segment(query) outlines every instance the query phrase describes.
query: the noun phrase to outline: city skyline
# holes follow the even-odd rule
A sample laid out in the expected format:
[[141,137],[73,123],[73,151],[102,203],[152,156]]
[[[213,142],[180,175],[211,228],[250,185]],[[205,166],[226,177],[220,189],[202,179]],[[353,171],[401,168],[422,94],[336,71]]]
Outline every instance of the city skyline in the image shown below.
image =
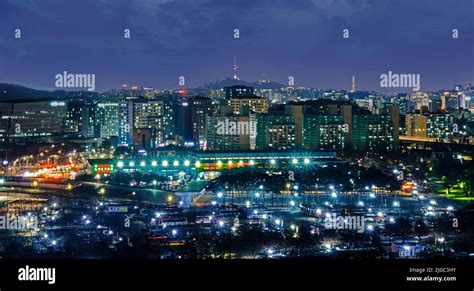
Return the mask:
[[[395,88],[391,88],[391,92],[385,92],[381,89],[377,90],[371,90],[362,88],[354,90],[350,88],[332,87],[326,87],[320,88],[305,86],[289,86],[273,80],[267,80],[263,79],[257,80],[245,80],[239,79],[237,84],[225,85],[220,86],[219,82],[234,81],[232,77],[224,77],[217,80],[204,83],[194,87],[155,87],[148,84],[134,83],[126,83],[120,84],[114,87],[92,90],[90,93],[104,94],[114,90],[122,89],[131,90],[129,91],[138,90],[149,89],[179,92],[180,89],[193,90],[216,90],[216,88],[209,87],[209,85],[218,86],[222,91],[225,87],[234,86],[254,86],[255,84],[259,84],[266,89],[265,82],[273,83],[271,85],[282,85],[281,88],[270,88],[273,90],[282,90],[287,88],[291,88],[307,90],[318,90],[324,92],[328,92],[332,90],[339,92],[345,92],[350,93],[359,92],[374,93],[389,97],[399,95],[397,94],[407,95],[419,93],[432,93],[456,90],[456,86],[470,86],[473,81],[454,83],[447,87],[433,88],[429,90],[423,90],[413,91],[412,88],[401,88],[404,90],[396,90]],[[77,93],[91,91],[86,87],[77,87],[67,88],[63,87],[55,88],[41,88],[31,87],[18,83],[12,83],[0,82],[0,85],[13,86],[17,86],[38,91],[53,92],[58,91],[62,91],[70,93]],[[194,95],[196,94],[188,92],[187,94]],[[256,91],[261,88],[255,88]],[[9,100],[8,98],[4,100]]]
[[307,280],[336,288],[342,282],[354,288],[358,283],[365,288],[386,286],[456,289],[473,281],[468,274],[474,263],[474,0],[441,1],[425,0],[125,0],[0,0],[0,274],[0,291],[49,286],[63,290],[73,286],[98,284],[125,286],[124,282],[166,288],[166,282],[176,286],[176,275],[195,285],[226,286],[230,280],[242,277],[247,288],[271,289],[285,279],[295,286]]
[[[130,6],[124,2],[87,2],[63,6],[48,2],[39,4],[35,1],[19,3],[7,1],[0,4],[5,15],[0,21],[0,74],[2,82],[13,83],[40,89],[54,90],[54,76],[66,70],[73,73],[91,73],[97,76],[97,92],[119,87],[123,83],[162,88],[179,88],[178,77],[185,76],[185,88],[195,88],[210,81],[233,75],[234,56],[238,58],[238,75],[244,80],[256,80],[265,79],[287,84],[289,75],[295,77],[295,86],[319,88],[351,89],[352,76],[356,75],[357,89],[384,93],[407,92],[402,88],[380,88],[380,75],[388,72],[421,74],[421,91],[452,88],[453,84],[461,84],[472,82],[474,75],[470,61],[473,57],[473,26],[468,14],[472,1],[459,1],[451,4],[426,1],[412,3],[407,1],[382,3],[366,1],[356,6],[350,1],[329,2],[299,1],[294,3],[258,1],[219,3],[215,1],[163,1],[159,2],[139,1],[137,5]],[[87,21],[77,16],[88,10]],[[15,39],[15,29],[21,29],[21,38]],[[124,38],[124,29],[130,29],[130,39]],[[453,29],[460,31],[457,39],[452,38]],[[234,38],[234,29],[239,29],[239,39]],[[343,29],[348,29],[348,39],[343,38]],[[447,9],[453,12],[446,15]]]

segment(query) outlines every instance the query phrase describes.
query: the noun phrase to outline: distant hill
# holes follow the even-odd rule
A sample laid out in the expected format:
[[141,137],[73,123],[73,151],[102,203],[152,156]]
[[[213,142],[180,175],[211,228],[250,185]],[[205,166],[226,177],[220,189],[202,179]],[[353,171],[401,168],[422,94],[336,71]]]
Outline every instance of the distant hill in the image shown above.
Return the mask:
[[[54,91],[38,90],[14,84],[0,83],[0,101],[21,100],[52,99],[59,99],[82,98],[86,99],[91,98],[95,98],[100,94],[96,92],[80,91],[72,91],[56,90]],[[236,80],[232,78],[224,78],[214,82],[207,83],[195,89],[198,90],[219,89],[224,87],[238,85],[250,86],[256,89],[279,89],[286,86],[285,85],[271,81],[263,81],[249,82],[241,80]]]
[[238,85],[249,86],[253,87],[256,89],[278,89],[286,86],[284,85],[276,82],[270,81],[265,81],[249,82],[242,80],[236,80],[232,78],[224,78],[214,82],[207,83],[198,88],[217,89],[219,89],[225,87]]
[[81,91],[77,92],[71,92],[62,90],[48,91],[42,90],[38,90],[14,84],[0,83],[0,101],[15,100],[30,100],[50,98],[53,99],[64,99],[79,96],[86,98],[98,95],[94,92]]

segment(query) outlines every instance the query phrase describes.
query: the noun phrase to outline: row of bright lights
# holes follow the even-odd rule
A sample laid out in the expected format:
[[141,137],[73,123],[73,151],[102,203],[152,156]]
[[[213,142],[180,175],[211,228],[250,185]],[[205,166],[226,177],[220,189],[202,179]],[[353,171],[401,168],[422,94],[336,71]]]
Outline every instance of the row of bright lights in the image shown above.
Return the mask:
[[[170,166],[169,161],[165,160],[161,161],[161,166],[166,167]],[[119,161],[116,166],[120,168],[124,167],[124,161]],[[298,159],[293,158],[291,162],[294,166],[295,165],[299,163]],[[188,168],[191,164],[189,160],[185,160],[183,164]],[[303,161],[303,163],[307,165],[310,164],[310,160],[306,157]],[[181,165],[179,161],[175,160],[174,162],[173,160],[173,166],[177,167],[177,166]],[[150,165],[154,167],[158,166],[158,162],[156,161],[152,161]],[[202,167],[201,166],[201,162],[197,161],[194,164],[196,168]],[[218,167],[222,166],[223,164],[224,163],[220,160],[216,162]],[[143,167],[145,167],[147,162],[141,161],[139,165]],[[276,160],[271,158],[270,163],[270,164],[274,165],[276,164]],[[253,160],[249,160],[249,165],[253,166],[256,162]],[[129,167],[134,167],[135,163],[132,161],[128,163]],[[228,166],[232,166],[234,163],[230,159],[227,163]],[[241,166],[245,163],[242,160],[237,163]]]

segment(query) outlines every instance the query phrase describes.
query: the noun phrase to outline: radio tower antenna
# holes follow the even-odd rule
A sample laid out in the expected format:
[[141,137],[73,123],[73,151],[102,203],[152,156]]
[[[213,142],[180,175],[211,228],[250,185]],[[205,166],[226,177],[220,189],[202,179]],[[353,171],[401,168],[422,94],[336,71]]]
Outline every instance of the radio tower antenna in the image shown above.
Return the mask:
[[237,74],[237,70],[238,68],[237,64],[237,60],[235,56],[234,57],[233,73],[233,79],[235,80],[239,80],[239,78]]

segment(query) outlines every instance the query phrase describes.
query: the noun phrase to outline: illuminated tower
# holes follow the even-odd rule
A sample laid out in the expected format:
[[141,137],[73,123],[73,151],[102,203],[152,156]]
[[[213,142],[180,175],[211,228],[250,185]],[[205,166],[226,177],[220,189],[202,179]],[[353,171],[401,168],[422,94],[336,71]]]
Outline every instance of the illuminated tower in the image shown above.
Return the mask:
[[353,75],[352,78],[352,87],[351,92],[355,92],[356,88],[355,81],[355,75]]
[[237,74],[237,67],[238,69],[236,57],[234,56],[233,74],[233,79],[235,80],[239,80],[239,78]]

